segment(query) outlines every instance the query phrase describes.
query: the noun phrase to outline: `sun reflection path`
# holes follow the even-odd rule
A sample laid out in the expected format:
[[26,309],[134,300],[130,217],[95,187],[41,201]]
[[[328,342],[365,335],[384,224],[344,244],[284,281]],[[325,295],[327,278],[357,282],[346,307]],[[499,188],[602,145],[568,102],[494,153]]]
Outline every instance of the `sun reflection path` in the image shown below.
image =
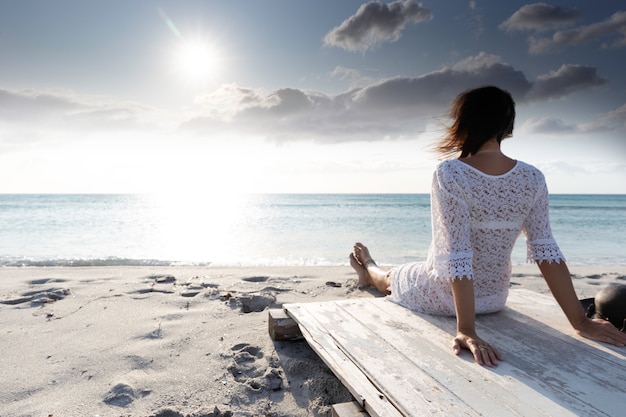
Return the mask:
[[184,261],[210,262],[217,259],[223,262],[234,262],[241,257],[250,233],[249,226],[254,216],[253,205],[249,204],[250,196],[239,194],[216,194],[202,193],[152,195],[151,222],[155,228],[153,236],[155,241],[150,244],[161,248],[154,248],[166,258]]

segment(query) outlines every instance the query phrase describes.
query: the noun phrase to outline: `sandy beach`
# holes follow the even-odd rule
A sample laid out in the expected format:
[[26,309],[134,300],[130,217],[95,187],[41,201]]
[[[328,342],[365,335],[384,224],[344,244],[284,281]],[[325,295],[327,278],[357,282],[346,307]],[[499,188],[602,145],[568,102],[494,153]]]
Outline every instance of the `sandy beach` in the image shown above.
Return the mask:
[[[274,343],[268,335],[268,309],[291,303],[378,296],[367,289],[359,288],[355,274],[349,266],[323,267],[125,267],[0,268],[0,367],[4,376],[0,379],[0,417],[141,416],[177,417],[240,416],[330,416],[330,405],[351,400],[348,392],[304,341]],[[579,298],[592,297],[601,288],[612,283],[626,283],[626,266],[570,266]],[[549,292],[536,266],[514,266],[511,288],[525,288],[541,293]]]

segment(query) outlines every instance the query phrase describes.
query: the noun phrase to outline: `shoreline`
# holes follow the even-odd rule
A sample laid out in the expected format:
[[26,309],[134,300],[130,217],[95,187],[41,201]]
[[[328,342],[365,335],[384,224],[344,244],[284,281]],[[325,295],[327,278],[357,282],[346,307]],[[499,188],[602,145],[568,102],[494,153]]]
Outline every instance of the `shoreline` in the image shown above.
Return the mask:
[[[5,376],[0,383],[0,407],[3,417],[52,415],[57,416],[192,416],[330,416],[330,405],[351,400],[351,396],[305,342],[273,342],[267,333],[267,308],[279,308],[282,304],[377,296],[368,289],[359,288],[355,272],[348,266],[219,267],[215,266],[97,266],[90,267],[0,267],[0,348],[3,353],[0,362]],[[589,298],[606,285],[626,282],[626,265],[572,265],[570,269],[579,298]],[[522,288],[542,293],[549,293],[536,265],[513,266],[511,289]]]

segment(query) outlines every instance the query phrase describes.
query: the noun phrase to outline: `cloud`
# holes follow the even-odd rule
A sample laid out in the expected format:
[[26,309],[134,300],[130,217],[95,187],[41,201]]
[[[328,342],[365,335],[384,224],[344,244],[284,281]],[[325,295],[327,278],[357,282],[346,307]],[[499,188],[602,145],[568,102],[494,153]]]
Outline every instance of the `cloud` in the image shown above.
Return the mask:
[[324,38],[324,45],[339,47],[353,52],[370,50],[385,42],[394,42],[398,40],[407,23],[418,23],[432,19],[431,11],[413,0],[398,0],[390,3],[383,3],[376,1],[371,1],[359,7],[356,14],[343,21],[340,25],[332,29]]
[[20,91],[15,91],[0,89],[0,120],[10,123],[27,120],[40,121],[57,118],[58,116],[79,110],[82,106],[75,102],[71,97],[63,96],[59,94],[47,93],[30,90]]
[[606,116],[606,120],[622,124],[622,127],[626,126],[626,104],[625,104],[613,111],[609,112]]
[[[76,133],[75,137],[82,138],[100,132],[146,132],[155,137],[170,133],[176,128],[177,138],[190,135],[208,142],[222,138],[236,140],[240,137],[257,137],[279,142],[306,140],[327,143],[355,141],[397,140],[417,138],[434,125],[443,121],[452,99],[463,90],[494,83],[511,92],[518,103],[537,102],[561,98],[573,93],[602,85],[606,82],[596,74],[595,68],[567,64],[556,71],[540,76],[534,81],[528,80],[525,74],[495,55],[482,52],[451,65],[418,77],[394,77],[354,87],[337,95],[295,88],[279,88],[272,91],[226,83],[212,92],[197,96],[194,108],[184,113],[169,113],[137,104],[112,101],[99,97],[80,96],[70,92],[14,91],[0,89],[0,129],[9,125],[14,133],[18,126],[23,133],[48,131]],[[610,116],[616,120],[623,116],[623,109]],[[350,71],[339,68],[337,74],[356,75]],[[0,139],[7,146],[7,135],[2,135]],[[560,127],[553,121],[553,129]]]
[[541,54],[557,52],[569,46],[581,45],[587,43],[603,38],[610,38],[610,43],[606,46],[615,48],[626,46],[626,12],[621,11],[615,13],[607,19],[603,21],[580,27],[569,30],[559,31],[555,32],[552,37],[540,38],[532,37],[529,39],[530,45],[529,51],[533,54]]
[[534,134],[565,134],[578,133],[580,130],[578,126],[564,123],[561,119],[553,118],[530,118],[525,121],[521,128],[522,131]]
[[[528,80],[524,73],[501,61],[499,56],[483,53],[462,60],[451,66],[417,77],[396,77],[382,80],[335,95],[328,95],[320,92],[292,89],[279,89],[270,92],[258,89],[250,89],[231,84],[197,99],[204,112],[183,124],[182,129],[205,133],[224,134],[232,131],[234,136],[243,134],[263,136],[278,141],[312,140],[325,143],[364,140],[381,140],[385,138],[415,138],[437,119],[442,119],[452,99],[460,92],[466,89],[495,83],[511,92],[518,103],[535,102],[561,98],[573,93],[603,85],[605,80],[597,76],[595,68],[567,64],[555,71],[539,77],[533,82]],[[553,128],[559,127],[553,121]]]
[[534,101],[542,101],[552,99],[558,99],[571,94],[577,91],[585,90],[606,84],[607,80],[598,76],[596,68],[588,66],[564,64],[559,69],[548,74],[539,76],[527,96],[528,99]]
[[574,175],[580,174],[586,176],[592,174],[608,174],[613,175],[615,179],[622,177],[626,167],[626,163],[618,162],[596,161],[592,160],[581,162],[568,162],[560,160],[554,160],[552,161],[539,162],[535,164],[547,177],[551,177],[559,175],[570,178]]
[[538,162],[537,161],[536,166],[548,177],[553,177],[559,175],[564,175],[571,178],[571,176],[579,174],[588,174],[588,171],[579,163],[571,163],[566,161],[558,160]]
[[491,84],[496,80],[498,85],[508,90],[515,96],[524,96],[531,86],[522,72],[501,61],[499,57],[484,52],[460,61],[451,67],[432,72],[416,78],[403,78],[399,77],[385,80],[362,89],[354,93],[354,101],[360,104],[360,108],[376,109],[380,111],[385,109],[412,114],[417,110],[431,112],[435,109],[444,111],[455,96],[465,89]]
[[[590,129],[594,131],[613,131],[622,132],[622,133],[626,131],[626,103],[620,107],[601,116],[595,122],[590,125]],[[626,141],[623,141],[620,136],[620,140],[626,145]],[[623,144],[622,147],[626,147]]]
[[526,4],[518,10],[500,25],[500,29],[508,31],[522,31],[527,30],[542,31],[556,28],[572,24],[579,18],[580,12],[576,10],[567,10],[557,6],[554,6],[543,3]]
[[338,78],[345,81],[349,81],[351,87],[362,86],[372,83],[376,81],[374,78],[367,76],[363,75],[359,70],[348,68],[341,66],[337,66],[331,71],[330,76]]
[[548,117],[539,117],[527,119],[521,127],[520,130],[526,133],[531,134],[560,135],[581,134],[585,134],[605,132],[617,132],[626,130],[626,103],[618,108],[605,114],[600,114],[594,122],[574,124],[567,123],[558,118]]
[[135,103],[109,102],[105,100],[91,97],[82,97],[68,91],[57,92],[28,90],[19,91],[0,89],[0,122],[11,125],[18,124],[30,126],[40,129],[58,129],[63,130],[70,126],[74,129],[108,131],[112,130],[143,129],[149,126],[148,116],[157,110]]

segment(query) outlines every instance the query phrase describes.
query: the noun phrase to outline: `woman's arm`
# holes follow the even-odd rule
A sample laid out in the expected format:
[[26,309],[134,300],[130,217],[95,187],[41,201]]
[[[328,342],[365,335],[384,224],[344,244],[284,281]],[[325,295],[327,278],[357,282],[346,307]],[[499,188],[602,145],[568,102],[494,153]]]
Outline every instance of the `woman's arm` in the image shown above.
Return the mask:
[[493,366],[497,366],[497,360],[503,360],[498,350],[494,347],[490,345],[477,336],[475,325],[475,301],[473,280],[464,277],[460,279],[453,279],[451,282],[455,305],[457,320],[457,334],[453,341],[453,350],[458,356],[462,349],[468,349],[473,355],[476,362],[481,365]]
[[571,276],[565,261],[557,262],[551,262],[543,261],[537,263],[542,274],[551,292],[572,326],[577,332],[581,336],[611,344],[617,346],[626,346],[626,334],[621,332],[609,322],[604,320],[587,318],[575,292],[572,281]]

